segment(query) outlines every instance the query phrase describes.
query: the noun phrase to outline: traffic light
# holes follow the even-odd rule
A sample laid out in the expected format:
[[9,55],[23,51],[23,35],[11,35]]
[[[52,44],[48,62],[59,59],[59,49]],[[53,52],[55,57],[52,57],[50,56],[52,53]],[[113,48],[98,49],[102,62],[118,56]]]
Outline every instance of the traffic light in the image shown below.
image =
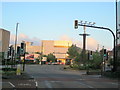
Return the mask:
[[24,49],[24,43],[21,43],[21,49]]
[[9,48],[9,53],[8,51],[9,56],[12,56],[13,51],[13,47],[12,44]]
[[20,55],[20,46],[17,46],[17,55]]
[[10,45],[9,50],[9,56],[11,56],[11,52],[12,48]]
[[104,57],[106,57],[106,49],[104,49]]
[[110,59],[109,58],[109,55],[107,51],[106,56],[106,60]]
[[92,55],[92,51],[91,50],[90,55]]
[[22,41],[21,46],[20,54],[23,56],[25,52],[25,42],[24,44]]
[[75,24],[74,28],[77,29],[78,27],[78,20],[75,20]]

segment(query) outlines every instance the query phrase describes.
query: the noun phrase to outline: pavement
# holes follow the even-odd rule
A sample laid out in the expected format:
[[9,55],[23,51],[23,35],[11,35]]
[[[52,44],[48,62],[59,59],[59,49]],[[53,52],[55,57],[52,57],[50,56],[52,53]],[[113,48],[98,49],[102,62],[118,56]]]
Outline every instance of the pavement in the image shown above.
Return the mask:
[[110,79],[103,77],[100,76],[102,75],[86,75],[86,71],[80,70],[81,71],[71,70],[64,70],[63,67],[65,66],[57,65],[27,65],[26,67],[27,71],[25,72],[29,73],[29,75],[33,76],[35,80],[36,80],[38,84],[38,88],[76,88],[81,89],[85,88],[85,89],[87,88],[92,89],[90,88],[94,89],[99,88],[105,89],[103,88],[110,88],[114,89],[114,90],[118,88],[118,81],[116,80]]
[[28,89],[29,88],[33,90],[34,88],[36,90],[37,86],[36,88],[36,82],[33,77],[32,77],[26,73],[25,72],[20,75],[16,75],[2,76],[2,90],[6,90],[13,89],[11,90],[16,89],[16,90],[21,89],[26,89],[24,88]]
[[83,71],[69,70],[64,70],[63,67],[65,66],[61,65],[26,65],[25,72],[21,75],[3,76],[2,77],[2,90],[17,89],[15,90],[24,89],[28,90],[49,89],[61,89],[59,88],[71,89],[75,88],[76,89],[87,89],[97,90],[97,89],[95,88],[99,88],[98,90],[99,90],[100,88],[105,89],[109,88],[111,90],[119,90],[117,89],[119,85],[117,80],[110,79],[103,77],[100,76],[102,75],[86,75],[86,71],[82,70]]

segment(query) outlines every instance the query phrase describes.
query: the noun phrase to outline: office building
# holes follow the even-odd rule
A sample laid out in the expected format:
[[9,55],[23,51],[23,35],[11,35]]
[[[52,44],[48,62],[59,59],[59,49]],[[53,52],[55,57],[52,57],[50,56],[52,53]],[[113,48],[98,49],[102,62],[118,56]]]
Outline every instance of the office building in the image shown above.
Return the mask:
[[2,60],[4,60],[4,53],[8,51],[10,38],[10,32],[4,29],[0,29],[0,64],[2,64]]
[[41,50],[43,54],[43,55],[47,55],[51,53],[54,55],[56,55],[54,56],[58,59],[56,60],[60,60],[63,64],[65,64],[67,57],[68,59],[68,54],[67,53],[68,49],[72,44],[72,42],[70,41],[59,41],[55,40],[57,41],[51,40],[42,40],[42,50]]

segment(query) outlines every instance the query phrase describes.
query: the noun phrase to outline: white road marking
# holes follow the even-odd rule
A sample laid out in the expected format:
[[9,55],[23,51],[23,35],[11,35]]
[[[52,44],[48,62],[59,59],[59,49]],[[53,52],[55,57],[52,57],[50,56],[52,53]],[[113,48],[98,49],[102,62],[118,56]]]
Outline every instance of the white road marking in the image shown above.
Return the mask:
[[46,86],[48,87],[46,88],[52,88],[52,86],[48,81],[44,81]]
[[38,84],[36,80],[35,85],[36,83],[36,87],[38,87]]
[[84,79],[76,79],[79,80],[86,80]]
[[84,85],[90,88],[95,88],[91,86],[83,83],[78,82],[82,85]]
[[13,87],[14,87],[16,86],[11,83],[12,82],[7,82]]
[[118,85],[118,83],[112,83],[110,84]]
[[21,86],[31,86],[31,84],[27,83],[21,83],[17,85]]
[[60,81],[49,81],[53,83],[60,82],[62,81]]

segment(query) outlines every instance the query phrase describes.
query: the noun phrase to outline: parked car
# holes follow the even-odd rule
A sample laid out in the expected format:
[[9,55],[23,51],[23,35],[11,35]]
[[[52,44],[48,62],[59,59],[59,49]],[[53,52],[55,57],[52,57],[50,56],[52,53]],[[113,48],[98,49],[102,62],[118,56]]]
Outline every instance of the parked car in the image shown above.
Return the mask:
[[51,65],[53,63],[49,62],[48,61],[48,65]]
[[58,63],[56,62],[52,62],[52,65],[58,65]]

